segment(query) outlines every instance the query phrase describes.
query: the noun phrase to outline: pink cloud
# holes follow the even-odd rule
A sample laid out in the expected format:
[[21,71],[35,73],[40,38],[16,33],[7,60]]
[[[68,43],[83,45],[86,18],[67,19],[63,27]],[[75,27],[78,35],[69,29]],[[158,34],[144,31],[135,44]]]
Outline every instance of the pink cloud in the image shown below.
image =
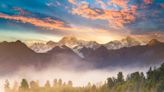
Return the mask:
[[[128,7],[127,2],[126,0],[113,0],[108,4],[116,4],[121,6],[123,8],[119,10],[111,8],[112,9],[105,9],[91,8],[89,4],[89,3],[84,1],[77,5],[76,3],[75,5],[76,7],[72,9],[72,13],[75,14],[79,15],[83,17],[96,20],[97,19],[105,20],[108,21],[109,25],[110,26],[119,28],[120,27],[124,27],[125,24],[130,23],[133,21],[135,21],[136,17],[135,17],[137,6],[131,5],[133,6]],[[102,4],[102,1],[98,0],[97,0],[99,4],[101,2]],[[105,7],[104,5],[103,7]]]

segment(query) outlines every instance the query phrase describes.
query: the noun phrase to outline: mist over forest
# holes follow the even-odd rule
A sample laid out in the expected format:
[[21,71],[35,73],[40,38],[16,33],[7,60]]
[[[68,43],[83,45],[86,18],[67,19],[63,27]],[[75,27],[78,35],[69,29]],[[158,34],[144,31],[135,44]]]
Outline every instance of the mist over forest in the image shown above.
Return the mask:
[[[155,68],[150,67],[148,71],[144,73],[145,72],[138,72],[138,71],[124,75],[123,72],[118,72],[114,77],[113,74],[110,78],[109,75],[104,82],[96,82],[98,83],[89,82],[84,85],[77,85],[76,82],[77,81],[81,82],[85,80],[85,79],[81,81],[78,80],[81,80],[82,76],[78,76],[77,80],[74,80],[75,75],[69,79],[71,79],[75,81],[67,80],[62,80],[62,78],[58,79],[56,78],[52,80],[50,80],[53,76],[52,74],[48,75],[51,76],[46,78],[49,79],[43,82],[44,79],[41,79],[41,80],[37,77],[30,79],[22,78],[24,79],[14,79],[20,81],[9,81],[8,79],[4,81],[4,92],[37,92],[55,92],[53,91],[62,92],[163,92],[164,90],[164,68],[164,64],[160,64],[162,65],[159,67],[153,67]],[[83,75],[87,78],[93,77],[91,78],[97,77],[99,78],[105,75],[98,76],[99,73],[97,72],[92,71],[93,74],[91,74],[93,76]],[[87,79],[87,81],[92,81],[91,79]],[[32,73],[34,77],[35,75],[36,77],[35,73]],[[65,77],[69,77],[68,75],[64,75]],[[43,78],[45,76],[39,75]],[[13,82],[12,86],[10,83],[12,83]],[[28,77],[26,78],[30,78],[32,77]],[[60,72],[61,74],[61,71],[57,71]],[[51,73],[53,72],[51,71],[50,71]],[[75,74],[78,75],[78,73]],[[94,75],[94,74],[96,74],[98,75]],[[60,77],[62,76],[57,76]],[[98,80],[100,79],[95,79]]]

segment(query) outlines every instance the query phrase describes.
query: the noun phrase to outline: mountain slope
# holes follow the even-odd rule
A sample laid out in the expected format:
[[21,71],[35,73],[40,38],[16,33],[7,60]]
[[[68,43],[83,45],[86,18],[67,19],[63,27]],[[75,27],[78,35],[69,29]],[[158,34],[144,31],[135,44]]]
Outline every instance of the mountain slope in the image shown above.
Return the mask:
[[108,50],[103,47],[101,47],[95,50],[89,54],[86,58],[86,59],[88,62],[91,61],[98,67],[102,67],[115,66],[128,66],[130,65],[143,66],[155,64],[157,64],[161,62],[164,62],[164,51],[163,53],[164,47],[164,43],[161,43],[157,41],[151,45],[149,44],[152,44],[152,39],[147,45],[141,46],[125,47],[120,49],[114,50]]
[[58,67],[68,69],[72,68],[75,69],[80,69],[85,70],[83,69],[98,68],[119,67],[127,67],[125,66],[131,67],[135,66],[137,67],[148,66],[161,63],[162,62],[164,62],[164,43],[162,43],[157,40],[153,39],[146,45],[141,46],[139,45],[131,47],[126,47],[114,50],[108,50],[105,46],[101,46],[95,49],[84,47],[79,50],[80,53],[83,53],[84,57],[82,58],[70,48],[67,46],[63,45],[59,46],[55,46],[54,48],[49,51],[45,53],[37,53],[32,50],[25,45],[25,44],[20,41],[12,42],[4,42],[0,43],[0,74],[10,73],[17,70],[22,67],[27,67],[32,66],[36,68],[37,69],[43,69],[47,67]]
[[20,41],[15,41],[17,42],[4,42],[0,43],[0,64],[1,62],[0,66],[1,70],[0,68],[0,72],[4,72],[7,71],[5,72],[12,70],[18,69],[19,66],[21,66],[36,65],[43,59],[39,57],[43,57],[39,55],[32,50],[28,48],[25,44]]
[[37,53],[32,50],[25,45],[25,44],[20,41],[15,41],[17,42],[4,42],[0,43],[0,74],[10,73],[14,71],[18,70],[22,67],[27,67],[32,66],[36,68],[37,69],[42,69],[47,67],[53,63],[53,67],[57,66],[57,65],[60,61],[60,64],[68,62],[72,62],[71,60],[77,59],[75,60],[79,61],[81,58],[77,55],[72,51],[72,50],[65,46],[62,46],[62,48],[58,47],[56,47],[50,51],[46,53]]

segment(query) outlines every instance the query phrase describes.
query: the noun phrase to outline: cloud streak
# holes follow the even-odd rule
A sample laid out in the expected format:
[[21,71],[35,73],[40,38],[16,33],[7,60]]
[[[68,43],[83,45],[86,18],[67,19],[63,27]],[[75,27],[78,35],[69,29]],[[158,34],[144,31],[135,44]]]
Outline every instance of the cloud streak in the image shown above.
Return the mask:
[[6,19],[19,21],[23,23],[29,23],[35,26],[46,28],[47,28],[51,30],[52,28],[52,30],[55,29],[68,31],[72,32],[70,31],[74,32],[72,31],[76,32],[74,31],[79,32],[85,32],[83,33],[87,32],[92,32],[90,33],[95,32],[101,31],[102,33],[107,32],[107,30],[99,29],[95,29],[93,30],[92,28],[82,27],[72,25],[60,20],[56,20],[49,17],[43,18],[42,19],[34,17],[28,17],[21,15],[9,15],[4,13],[0,13],[0,18],[2,18]]
[[39,27],[43,27],[53,29],[66,30],[70,30],[70,27],[64,22],[60,20],[55,20],[49,17],[41,19],[33,17],[28,17],[20,15],[9,15],[4,13],[0,13],[0,18],[2,18],[7,19],[20,21],[24,23],[29,23]]

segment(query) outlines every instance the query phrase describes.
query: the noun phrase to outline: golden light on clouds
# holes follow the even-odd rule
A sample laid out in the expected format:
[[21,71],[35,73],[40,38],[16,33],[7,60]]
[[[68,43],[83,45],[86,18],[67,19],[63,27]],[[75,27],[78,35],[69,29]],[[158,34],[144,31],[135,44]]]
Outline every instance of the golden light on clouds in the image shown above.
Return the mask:
[[89,28],[82,27],[81,30],[86,30],[81,32],[83,33],[79,32],[80,33],[74,33],[74,35],[81,39],[89,41],[96,41],[100,43],[106,43],[110,41],[114,40],[118,39],[117,40],[121,39],[126,35],[122,33],[122,34],[108,30],[99,29]]
[[[135,21],[136,17],[135,17],[137,6],[131,5],[132,6],[128,6],[128,1],[124,0],[112,0],[107,3],[107,5],[102,1],[101,0],[97,0],[97,3],[99,3],[101,7],[101,8],[90,7],[90,4],[88,2],[84,1],[78,2],[80,3],[74,3],[77,1],[75,0],[69,0],[74,6],[75,4],[75,9],[74,7],[71,12],[74,14],[76,14],[86,18],[97,20],[96,19],[104,20],[108,21],[109,25],[110,26],[116,28],[121,28],[119,27],[123,28],[125,24],[130,23],[134,21]],[[120,10],[111,8],[112,9],[107,9],[106,6],[110,6],[114,4],[117,5],[123,8],[121,9]]]

